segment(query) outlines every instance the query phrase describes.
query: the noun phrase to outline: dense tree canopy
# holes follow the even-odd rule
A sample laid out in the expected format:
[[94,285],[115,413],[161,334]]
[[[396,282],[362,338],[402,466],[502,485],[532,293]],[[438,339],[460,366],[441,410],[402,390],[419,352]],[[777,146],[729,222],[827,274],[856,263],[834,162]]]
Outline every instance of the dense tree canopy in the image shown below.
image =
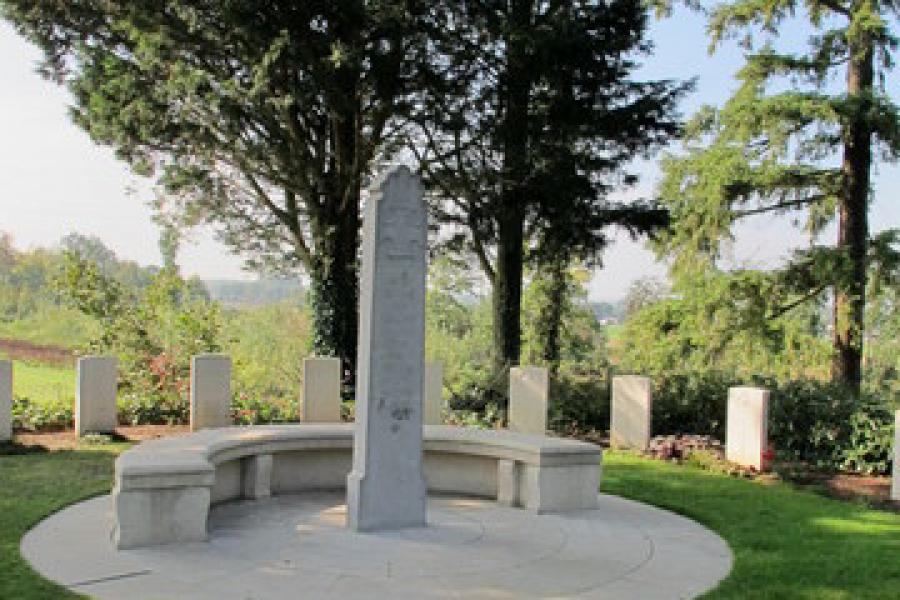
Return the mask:
[[230,246],[250,257],[251,264],[290,271],[301,267],[311,276],[315,313],[315,350],[342,357],[349,365],[355,360],[360,183],[384,146],[391,120],[403,111],[425,29],[416,25],[417,3],[356,0],[264,3],[233,0],[209,2],[124,2],[101,0],[78,2],[2,0],[3,16],[45,51],[44,72],[68,84],[75,97],[74,118],[97,141],[111,146],[134,166],[157,175],[167,189],[159,209],[215,223]]

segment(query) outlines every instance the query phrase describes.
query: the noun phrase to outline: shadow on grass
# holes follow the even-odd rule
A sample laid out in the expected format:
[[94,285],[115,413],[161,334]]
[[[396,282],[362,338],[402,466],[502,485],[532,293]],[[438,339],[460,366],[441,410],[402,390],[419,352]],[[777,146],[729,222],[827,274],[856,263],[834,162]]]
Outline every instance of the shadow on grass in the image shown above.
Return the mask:
[[0,442],[0,456],[14,456],[39,453],[45,453],[49,451],[45,447],[38,445],[25,445],[12,442]]

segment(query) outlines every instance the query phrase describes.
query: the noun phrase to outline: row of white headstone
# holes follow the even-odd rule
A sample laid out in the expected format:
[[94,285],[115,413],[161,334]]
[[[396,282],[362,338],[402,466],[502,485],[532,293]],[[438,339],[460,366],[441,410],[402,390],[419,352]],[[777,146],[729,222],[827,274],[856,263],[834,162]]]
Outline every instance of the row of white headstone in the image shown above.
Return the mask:
[[[77,434],[113,432],[117,424],[116,400],[117,366],[115,357],[90,356],[77,359],[75,426]],[[762,453],[766,450],[769,390],[749,387],[729,388],[726,435],[726,458],[731,462],[762,469]],[[191,364],[190,422],[192,430],[231,425],[231,362],[228,356],[215,354],[193,356]],[[632,375],[614,376],[612,385],[610,437],[613,447],[643,449],[648,447],[652,433],[652,386],[650,378]],[[549,404],[549,379],[547,370],[541,367],[525,366],[510,369],[509,429],[522,433],[542,435],[546,432]],[[302,422],[339,422],[341,418],[341,364],[338,358],[310,357],[303,360],[303,393],[300,416]],[[426,361],[423,396],[423,422],[427,425],[438,425],[443,423],[442,364]],[[9,441],[12,436],[12,361],[0,360],[0,441]],[[895,429],[892,498],[900,501],[900,409],[895,414]]]
[[[731,387],[728,392],[726,427],[726,457],[730,462],[762,470],[765,453],[768,447],[768,411],[770,392],[766,389],[751,387]],[[635,375],[614,376],[612,384],[610,438],[612,447],[647,450],[652,436],[652,383],[649,378]]]
[[[113,432],[117,425],[117,360],[108,356],[86,356],[78,359],[76,371],[75,430],[78,435]],[[231,361],[228,356],[219,354],[205,354],[192,357],[190,388],[190,426],[192,430],[232,425],[231,404]],[[339,359],[327,357],[310,357],[303,360],[303,391],[299,418],[303,422],[341,422],[341,363]],[[546,431],[549,392],[547,370],[539,367],[517,367],[510,371],[510,429],[523,433],[543,435]],[[439,425],[443,423],[443,403],[442,399],[443,369],[439,362],[426,362],[424,371],[423,420],[424,425]],[[12,432],[12,362],[0,359],[0,440],[10,440]]]
[[[763,454],[768,448],[768,412],[770,393],[767,389],[751,387],[733,387],[728,390],[726,426],[726,459],[737,464],[763,470]],[[652,386],[650,378],[634,375],[613,377],[611,404],[610,442],[613,447],[646,450],[652,436]],[[900,409],[895,414],[894,454],[891,499],[900,501]]]
[[[117,360],[112,356],[88,356],[77,359],[76,376],[76,394],[74,416],[76,433],[80,436],[91,433],[111,433],[117,427]],[[228,356],[219,354],[205,354],[192,357],[190,388],[190,426],[192,430],[232,425],[231,404],[231,361]],[[338,358],[310,357],[303,360],[303,387],[300,420],[304,422],[339,422],[341,418],[341,364]],[[442,369],[439,363],[426,363],[425,378],[425,423],[438,424],[442,421],[441,404]],[[10,440],[12,435],[12,392],[13,370],[11,361],[0,359],[0,441]]]

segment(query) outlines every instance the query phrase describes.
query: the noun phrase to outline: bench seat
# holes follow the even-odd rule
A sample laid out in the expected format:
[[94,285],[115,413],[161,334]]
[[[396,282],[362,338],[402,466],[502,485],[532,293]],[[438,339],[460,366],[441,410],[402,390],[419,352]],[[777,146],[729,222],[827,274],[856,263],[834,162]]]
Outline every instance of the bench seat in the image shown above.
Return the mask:
[[[344,489],[352,464],[353,424],[297,424],[207,429],[184,436],[146,441],[123,453],[116,461],[113,495],[115,519],[114,539],[118,548],[132,548],[165,543],[201,541],[207,539],[207,518],[210,506],[229,500],[308,491]],[[595,508],[599,486],[601,453],[599,446],[573,440],[520,434],[504,430],[486,430],[440,426],[423,427],[423,469],[429,491],[494,498],[501,503],[541,513]]]

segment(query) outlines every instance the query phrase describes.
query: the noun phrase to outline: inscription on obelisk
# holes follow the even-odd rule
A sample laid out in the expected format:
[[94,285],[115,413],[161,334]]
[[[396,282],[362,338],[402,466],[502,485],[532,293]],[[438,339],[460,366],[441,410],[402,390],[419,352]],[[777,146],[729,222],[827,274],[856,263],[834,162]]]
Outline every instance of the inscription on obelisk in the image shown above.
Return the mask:
[[371,189],[364,216],[356,396],[356,419],[352,470],[347,479],[348,526],[359,531],[424,526],[426,522],[426,489],[422,469],[422,418],[424,327],[427,227],[425,204],[419,179],[404,166],[392,168],[379,179]]

